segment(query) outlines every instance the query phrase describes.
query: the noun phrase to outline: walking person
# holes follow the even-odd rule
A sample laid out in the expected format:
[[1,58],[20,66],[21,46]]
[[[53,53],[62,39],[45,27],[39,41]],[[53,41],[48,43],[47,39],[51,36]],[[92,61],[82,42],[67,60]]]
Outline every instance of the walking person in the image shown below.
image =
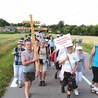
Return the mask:
[[83,39],[80,38],[76,39],[76,41],[74,47],[74,51],[76,51],[76,47],[81,46],[82,46],[82,40]]
[[54,39],[55,38],[51,37],[48,43],[49,44],[50,52],[50,56],[54,50],[55,42],[54,43]]
[[91,86],[90,84],[91,90],[92,92],[96,92],[97,96],[98,94],[98,45],[97,45],[93,47],[90,54],[89,63],[89,69],[92,69],[93,77],[92,82]]
[[[25,94],[26,98],[30,98],[30,93],[29,92],[32,85],[32,81],[35,80],[35,61],[38,61],[38,57],[35,57],[34,52],[34,50],[32,50],[32,42],[29,40],[28,39],[25,43],[25,46],[26,50],[22,52],[21,56],[22,58],[23,69],[25,84]],[[37,55],[37,52],[36,53]]]
[[16,79],[16,84],[20,85],[19,86],[20,89],[22,87],[23,75],[23,68],[21,60],[21,52],[25,50],[23,47],[22,49],[23,43],[20,39],[17,44],[17,47],[14,48],[12,53],[14,56],[14,61],[13,65],[14,69],[14,76]]
[[46,51],[45,42],[43,42],[45,41],[41,42],[41,46],[39,50],[39,60],[40,70],[39,79],[40,81],[39,86],[46,86],[45,79],[46,78],[47,66],[46,57],[47,59]]
[[84,58],[85,58],[83,53],[82,46],[77,46],[76,48],[76,52],[79,58],[78,64],[78,68],[75,73],[76,73],[76,80],[77,86],[80,82],[81,84],[82,79],[82,75],[84,71],[85,73],[85,67]]
[[59,65],[62,65],[62,67],[61,71],[63,79],[61,87],[61,92],[64,93],[65,93],[64,85],[65,87],[67,85],[68,86],[67,91],[67,98],[70,98],[71,93],[74,89],[75,93],[75,95],[78,95],[77,88],[78,86],[76,84],[75,73],[78,67],[78,63],[79,59],[78,57],[73,50],[73,45],[71,45],[65,48],[67,48],[67,52],[66,50],[60,57],[59,61]]
[[54,63],[56,68],[55,75],[55,79],[57,79],[59,71],[61,70],[61,64],[59,67],[59,60],[58,62],[59,54],[58,56],[59,52],[59,48],[58,50],[55,50],[55,52],[54,57],[55,55],[54,60],[55,58]]

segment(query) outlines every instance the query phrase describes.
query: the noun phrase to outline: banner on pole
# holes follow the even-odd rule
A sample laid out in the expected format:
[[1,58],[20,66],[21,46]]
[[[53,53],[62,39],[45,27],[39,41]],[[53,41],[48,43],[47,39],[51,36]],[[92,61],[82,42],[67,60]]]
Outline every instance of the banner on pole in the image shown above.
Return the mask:
[[69,34],[71,33],[64,35],[61,37],[57,38],[54,40],[55,42],[56,47],[59,49],[63,47],[66,47],[74,45],[72,43],[71,35]]

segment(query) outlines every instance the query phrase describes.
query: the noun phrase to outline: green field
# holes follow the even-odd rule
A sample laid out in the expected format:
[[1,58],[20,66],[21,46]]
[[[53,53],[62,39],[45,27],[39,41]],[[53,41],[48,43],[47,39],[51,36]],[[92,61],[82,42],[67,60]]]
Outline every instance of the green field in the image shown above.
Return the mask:
[[[13,75],[13,55],[11,55],[12,50],[17,44],[18,40],[22,37],[24,37],[24,34],[20,35],[21,34],[0,34],[0,98],[4,93],[4,92],[6,89],[6,87],[9,83]],[[83,47],[84,51],[88,52],[89,54],[91,50],[91,49],[95,43],[96,44],[98,42],[98,38],[97,37],[95,38],[96,37],[82,36],[72,36],[72,39],[76,39],[77,37],[79,38],[81,37],[83,40]],[[54,35],[52,36],[56,37],[56,35]],[[91,41],[89,40],[92,39]]]

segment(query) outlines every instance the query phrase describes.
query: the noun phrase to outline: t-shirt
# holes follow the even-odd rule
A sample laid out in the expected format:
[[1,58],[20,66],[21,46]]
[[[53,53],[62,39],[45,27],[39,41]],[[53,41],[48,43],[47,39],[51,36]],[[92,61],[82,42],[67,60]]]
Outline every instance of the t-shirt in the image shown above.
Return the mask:
[[[28,72],[35,72],[35,63],[34,62],[26,66],[23,66],[23,72],[27,73]],[[25,51],[22,52],[24,55],[26,61],[28,61],[32,59],[34,55],[34,51],[32,49],[32,53],[31,51],[30,53],[25,50]]]
[[56,60],[59,61],[60,60],[60,56],[68,50],[65,48],[63,48],[59,50],[58,56]]
[[53,41],[51,40],[49,40],[48,43],[50,47],[54,47],[55,45],[54,39]]
[[79,58],[78,69],[77,70],[78,72],[82,72],[83,66],[84,55],[82,54],[78,56]]
[[44,64],[46,61],[46,48],[45,47],[43,48],[40,47],[39,55],[39,59],[43,59]]
[[[60,56],[59,60],[63,60],[68,55],[69,58],[70,59],[64,62],[64,63],[62,64],[62,70],[67,72],[71,72],[71,65],[73,69],[75,67],[75,63],[79,61],[79,59],[76,53],[73,52],[73,53],[70,54],[68,53],[66,54],[66,52],[65,52]],[[70,63],[69,63],[70,60]],[[70,64],[72,64],[70,65]]]
[[98,67],[98,45],[96,45],[95,48],[95,52],[92,58],[92,66],[94,67]]

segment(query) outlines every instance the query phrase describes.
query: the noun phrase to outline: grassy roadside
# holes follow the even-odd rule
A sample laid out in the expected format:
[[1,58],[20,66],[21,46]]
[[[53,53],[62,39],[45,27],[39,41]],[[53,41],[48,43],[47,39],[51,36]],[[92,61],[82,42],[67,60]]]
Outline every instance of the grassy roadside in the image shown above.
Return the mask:
[[20,38],[20,34],[0,34],[0,47],[1,45],[0,50],[0,98],[2,97],[6,89],[6,88],[8,85],[13,75],[13,58],[14,60],[13,55],[11,55],[11,53],[13,49],[17,44],[17,42]]
[[1,98],[1,97],[4,93],[4,91],[5,91],[7,86],[11,79],[13,75],[13,65],[12,67],[13,58],[11,54],[11,51],[13,50],[11,50],[7,52],[7,54],[0,59],[0,65],[3,65],[1,66],[0,66],[0,98]]

